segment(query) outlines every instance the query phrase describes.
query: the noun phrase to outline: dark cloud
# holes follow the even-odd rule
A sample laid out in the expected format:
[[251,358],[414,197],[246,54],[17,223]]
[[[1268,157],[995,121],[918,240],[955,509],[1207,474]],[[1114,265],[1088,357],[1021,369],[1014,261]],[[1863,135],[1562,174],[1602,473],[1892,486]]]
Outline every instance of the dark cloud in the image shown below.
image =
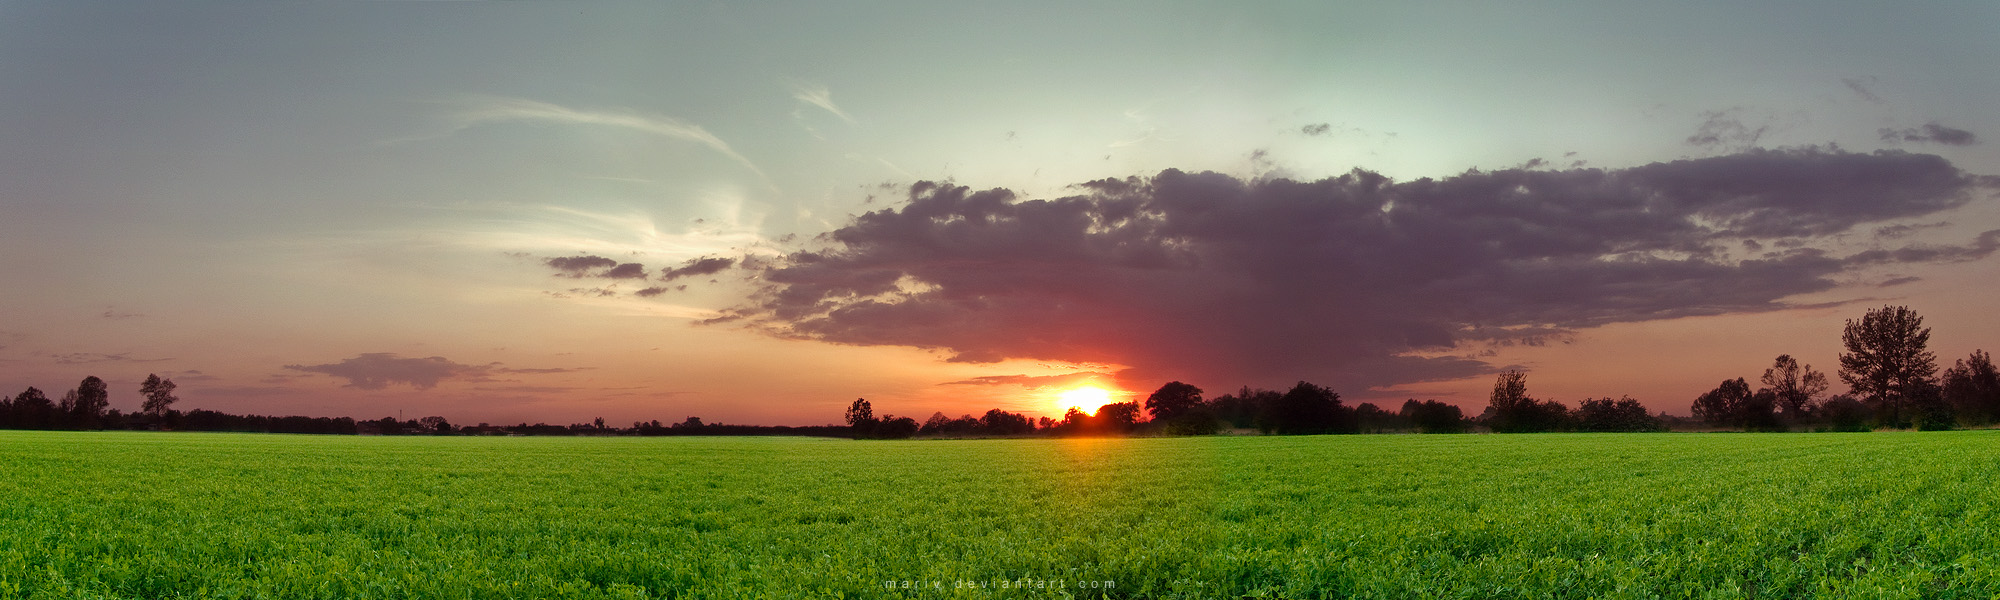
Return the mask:
[[[1089,182],[1072,198],[1022,200],[1006,189],[977,190],[927,182],[912,186],[906,206],[870,212],[823,236],[826,246],[744,265],[761,284],[748,300],[711,323],[737,322],[783,337],[862,345],[901,345],[939,350],[962,362],[1037,359],[1131,365],[1120,377],[1140,386],[1176,378],[1206,386],[1281,385],[1305,378],[1350,390],[1477,375],[1497,368],[1467,353],[1478,346],[1563,342],[1573,330],[1614,323],[1787,309],[1786,297],[1831,289],[1837,275],[1872,264],[1969,259],[1990,253],[1996,237],[1984,236],[1973,247],[1907,247],[1837,257],[1811,243],[1864,224],[1937,213],[1967,203],[1981,183],[1936,155],[1795,149],[1763,150],[1613,170],[1506,170],[1400,182],[1364,170],[1318,181],[1242,180],[1226,175],[1168,170],[1151,177]],[[1781,250],[1738,256],[1743,239],[1766,238]]]
[[1877,284],[1878,287],[1890,287],[1920,281],[1921,277],[1909,276],[1902,276],[1889,279]]
[[640,297],[651,297],[656,296],[668,291],[666,288],[658,287],[651,287],[639,290],[633,293]]
[[623,263],[601,274],[601,277],[617,279],[624,279],[643,278],[647,277],[646,269],[641,263]]
[[671,281],[678,278],[692,276],[709,275],[717,273],[727,269],[736,264],[735,259],[718,257],[700,257],[702,258],[691,259],[678,268],[665,269],[661,277],[661,281]]
[[100,316],[103,318],[113,320],[121,320],[144,317],[144,314],[131,312],[119,311],[114,308],[107,308]]
[[1973,145],[1978,143],[1976,135],[1971,131],[1944,126],[1936,122],[1931,122],[1919,128],[1892,129],[1886,128],[1878,130],[1882,140],[1893,142],[1927,142],[1959,146]]
[[619,265],[616,261],[609,258],[591,255],[570,257],[554,257],[545,259],[544,263],[558,271],[558,275],[575,278],[585,277],[591,270],[602,268],[610,268]]
[[1322,136],[1331,134],[1332,126],[1328,123],[1318,123],[1305,125],[1301,127],[1301,133],[1308,136]]
[[420,389],[430,389],[447,380],[458,380],[472,382],[491,382],[493,374],[542,374],[572,372],[578,370],[566,368],[530,369],[507,368],[498,363],[479,365],[460,364],[440,356],[420,358],[402,358],[392,353],[366,353],[335,363],[312,365],[284,365],[284,369],[323,374],[349,380],[346,387],[372,390],[385,388],[392,384],[405,384]]

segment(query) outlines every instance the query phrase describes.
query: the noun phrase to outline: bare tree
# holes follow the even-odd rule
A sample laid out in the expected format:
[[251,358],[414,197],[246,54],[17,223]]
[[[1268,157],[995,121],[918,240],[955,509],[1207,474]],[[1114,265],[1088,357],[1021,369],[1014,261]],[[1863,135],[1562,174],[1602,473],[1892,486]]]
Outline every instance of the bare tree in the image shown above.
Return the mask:
[[1808,413],[1817,397],[1828,389],[1829,385],[1824,373],[1812,369],[1810,365],[1802,365],[1788,354],[1777,357],[1772,368],[1766,369],[1761,378],[1765,387],[1776,395],[1779,407],[1788,420],[1797,421],[1803,419]]

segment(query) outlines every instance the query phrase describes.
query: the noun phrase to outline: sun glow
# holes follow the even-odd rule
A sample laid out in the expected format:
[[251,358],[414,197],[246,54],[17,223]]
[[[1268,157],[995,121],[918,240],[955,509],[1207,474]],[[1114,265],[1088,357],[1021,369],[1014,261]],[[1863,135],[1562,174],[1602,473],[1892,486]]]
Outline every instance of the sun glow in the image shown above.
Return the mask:
[[1097,409],[1104,405],[1112,402],[1111,392],[1101,387],[1086,385],[1062,391],[1057,397],[1057,408],[1059,412],[1064,412],[1073,407],[1088,413],[1094,414]]

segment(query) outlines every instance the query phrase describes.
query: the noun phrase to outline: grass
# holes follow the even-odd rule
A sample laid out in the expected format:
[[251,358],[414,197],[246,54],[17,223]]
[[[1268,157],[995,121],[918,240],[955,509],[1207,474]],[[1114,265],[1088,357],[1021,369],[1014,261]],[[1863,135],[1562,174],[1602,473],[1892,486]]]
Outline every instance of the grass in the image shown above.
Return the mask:
[[2000,431],[1842,434],[1675,434],[1413,435],[1143,439],[868,441],[785,438],[439,438],[0,431],[0,598],[394,598],[1213,597],[1984,598],[2000,594]]

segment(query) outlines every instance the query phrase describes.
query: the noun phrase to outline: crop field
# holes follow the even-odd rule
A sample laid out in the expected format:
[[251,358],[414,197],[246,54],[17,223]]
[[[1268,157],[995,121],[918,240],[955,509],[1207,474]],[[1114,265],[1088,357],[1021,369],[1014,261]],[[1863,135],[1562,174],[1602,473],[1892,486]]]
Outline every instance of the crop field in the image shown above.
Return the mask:
[[777,438],[544,438],[382,437],[0,431],[0,598],[369,598],[1380,597],[1716,597],[1993,597],[2000,587],[2000,431],[1839,434],[1545,434],[896,441]]

